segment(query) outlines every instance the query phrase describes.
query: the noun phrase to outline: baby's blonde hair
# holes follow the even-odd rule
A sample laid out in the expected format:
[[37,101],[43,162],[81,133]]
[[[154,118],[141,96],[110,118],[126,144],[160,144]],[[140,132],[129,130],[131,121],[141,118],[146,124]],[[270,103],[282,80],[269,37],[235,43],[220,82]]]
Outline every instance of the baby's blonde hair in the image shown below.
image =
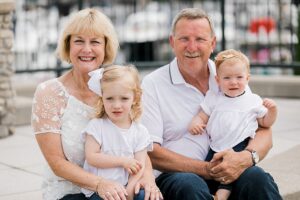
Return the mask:
[[[135,121],[139,119],[142,113],[142,107],[141,102],[142,90],[140,84],[140,80],[138,71],[135,66],[131,65],[122,66],[120,65],[109,65],[111,66],[104,67],[104,69],[103,76],[101,80],[101,83],[102,89],[104,84],[110,83],[121,80],[124,80],[124,86],[128,86],[128,89],[132,90],[134,94],[134,99],[130,115],[132,120]],[[103,99],[104,98],[100,97],[97,104],[96,115],[97,118],[101,118],[107,116],[104,108]]]
[[250,73],[250,63],[248,58],[241,52],[233,49],[230,49],[222,51],[220,53],[219,52],[215,58],[215,63],[217,72],[217,74],[221,64],[228,61],[235,62],[238,60],[244,63],[247,69],[248,73]]

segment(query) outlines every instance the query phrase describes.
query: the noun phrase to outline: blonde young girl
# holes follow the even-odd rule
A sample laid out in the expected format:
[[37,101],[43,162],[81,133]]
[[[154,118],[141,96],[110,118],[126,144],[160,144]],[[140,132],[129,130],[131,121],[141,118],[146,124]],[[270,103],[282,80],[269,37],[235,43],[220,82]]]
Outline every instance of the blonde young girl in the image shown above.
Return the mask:
[[[144,199],[144,195],[142,189],[138,195],[134,194],[135,185],[142,175],[148,148],[152,146],[151,140],[147,130],[144,126],[137,122],[142,113],[141,104],[141,96],[142,92],[140,86],[140,82],[137,69],[133,66],[123,66],[114,65],[96,70],[89,73],[91,77],[88,83],[90,89],[94,92],[99,95],[99,101],[97,107],[97,116],[89,122],[88,126],[84,129],[83,134],[85,141],[85,149],[86,159],[84,165],[84,169],[92,173],[105,178],[121,183],[125,187],[118,191],[118,194],[112,194],[108,192],[104,194],[106,199],[114,199],[117,195],[131,199]],[[92,200],[101,199],[97,194],[89,190],[82,189],[83,193]]]
[[[213,157],[214,153],[230,149],[237,151],[243,151],[247,145],[250,138],[254,138],[258,125],[265,127],[269,127],[274,123],[277,113],[276,103],[270,99],[266,99],[262,100],[258,95],[252,93],[248,87],[250,75],[249,59],[241,52],[231,49],[220,52],[217,56],[215,60],[217,74],[216,76],[216,80],[219,86],[220,90],[217,94],[211,91],[207,92],[204,100],[201,106],[202,110],[194,117],[189,127],[189,131],[194,135],[203,133],[205,128],[210,140],[210,150],[205,160],[213,162],[214,161]],[[226,177],[220,177],[221,184],[216,194],[216,199],[221,200],[229,199],[231,187],[227,185]],[[255,165],[259,161],[257,157],[253,157],[253,164]],[[256,154],[253,149],[247,149],[253,154]]]

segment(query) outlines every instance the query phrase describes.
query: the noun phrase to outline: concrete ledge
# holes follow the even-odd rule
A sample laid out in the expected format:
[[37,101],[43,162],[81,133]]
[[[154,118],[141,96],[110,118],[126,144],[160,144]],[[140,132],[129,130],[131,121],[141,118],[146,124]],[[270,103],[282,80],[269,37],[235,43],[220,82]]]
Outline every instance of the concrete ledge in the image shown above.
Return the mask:
[[29,125],[31,120],[31,114],[32,102],[32,98],[28,97],[17,96],[16,99],[16,116],[15,125]]
[[251,76],[249,85],[250,85],[252,91],[264,97],[275,97],[296,98],[300,98],[300,76]]
[[[300,76],[266,76],[252,75],[249,84],[253,92],[258,94],[264,97],[273,97],[296,98],[300,98]],[[19,83],[18,80],[13,81],[13,86],[15,89],[18,97],[19,96],[32,97],[37,86],[39,82],[33,79],[32,81],[28,80],[21,83]],[[140,70],[141,78],[154,70]]]
[[22,97],[28,97],[32,98],[36,89],[38,82],[34,80],[35,81],[23,81],[20,83],[16,81],[13,81],[13,88],[15,89],[16,93],[17,96]]

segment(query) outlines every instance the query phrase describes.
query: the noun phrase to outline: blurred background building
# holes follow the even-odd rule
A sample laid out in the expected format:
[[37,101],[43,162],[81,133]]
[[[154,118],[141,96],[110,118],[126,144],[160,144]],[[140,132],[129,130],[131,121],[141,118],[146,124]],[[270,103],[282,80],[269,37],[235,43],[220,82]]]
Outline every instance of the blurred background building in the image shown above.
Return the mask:
[[15,56],[15,61],[14,65],[17,73],[51,71],[58,75],[70,66],[66,63],[61,63],[56,59],[55,50],[59,35],[68,15],[73,12],[86,7],[98,7],[111,19],[117,30],[121,46],[116,63],[134,63],[140,68],[158,67],[170,61],[173,56],[172,51],[168,43],[168,37],[172,19],[179,10],[186,7],[201,7],[211,15],[215,24],[218,43],[215,53],[226,48],[236,48],[248,55],[252,64],[252,74],[271,74],[290,75],[299,74],[300,48],[297,52],[299,36],[299,0],[179,0],[61,0],[17,0],[14,21],[15,43],[13,49]]

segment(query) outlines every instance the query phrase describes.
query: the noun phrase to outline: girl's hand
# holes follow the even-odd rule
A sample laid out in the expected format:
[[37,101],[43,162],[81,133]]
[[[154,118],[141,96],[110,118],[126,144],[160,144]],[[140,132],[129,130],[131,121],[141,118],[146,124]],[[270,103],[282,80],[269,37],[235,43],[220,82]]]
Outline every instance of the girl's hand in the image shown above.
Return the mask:
[[123,165],[121,166],[127,170],[130,175],[133,175],[139,172],[139,171],[142,167],[142,164],[137,160],[133,158],[123,158],[123,162],[122,160]]
[[96,188],[98,195],[105,200],[126,200],[128,195],[128,194],[124,186],[114,181],[103,179],[99,181]]

